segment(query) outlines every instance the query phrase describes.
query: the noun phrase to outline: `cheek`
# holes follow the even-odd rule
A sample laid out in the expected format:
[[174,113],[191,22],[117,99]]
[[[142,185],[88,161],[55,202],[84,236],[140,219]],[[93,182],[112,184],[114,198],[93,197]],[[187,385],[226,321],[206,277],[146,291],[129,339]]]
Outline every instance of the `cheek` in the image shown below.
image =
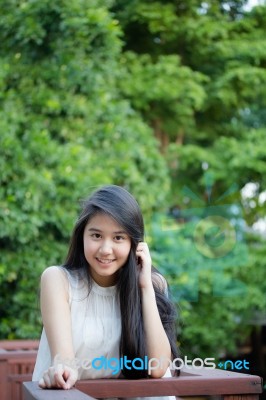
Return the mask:
[[95,244],[94,243],[87,240],[84,240],[84,251],[85,255],[90,256],[90,253],[94,251],[95,247]]
[[121,250],[121,255],[126,258],[128,257],[130,252],[131,246],[130,244],[126,246],[122,249]]

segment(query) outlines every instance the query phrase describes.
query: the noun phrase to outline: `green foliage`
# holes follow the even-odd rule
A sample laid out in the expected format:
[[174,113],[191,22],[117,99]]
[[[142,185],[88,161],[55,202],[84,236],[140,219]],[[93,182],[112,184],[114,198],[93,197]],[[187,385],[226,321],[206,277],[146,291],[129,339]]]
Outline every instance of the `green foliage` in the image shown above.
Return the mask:
[[169,187],[166,164],[159,152],[159,148],[151,130],[141,119],[128,102],[117,95],[116,84],[119,74],[120,37],[121,33],[116,20],[112,18],[104,2],[100,1],[89,2],[83,1],[68,2],[60,1],[56,3],[29,1],[24,2],[14,1],[3,6],[0,21],[1,56],[0,61],[1,96],[0,119],[0,163],[1,171],[0,208],[1,228],[0,233],[1,255],[0,267],[1,299],[0,313],[2,318],[0,332],[1,338],[38,338],[40,333],[40,322],[38,300],[38,285],[40,274],[46,266],[62,263],[66,255],[68,241],[78,210],[78,201],[103,184],[112,183],[125,186],[134,193],[142,205],[145,213],[162,205]]
[[[167,279],[170,286],[170,294],[176,304],[178,315],[178,337],[182,353],[191,357],[214,357],[218,359],[229,354],[233,355],[237,354],[238,345],[242,344],[250,332],[251,328],[249,321],[253,320],[255,314],[262,313],[266,306],[265,296],[264,265],[263,247],[260,245],[258,254],[257,250],[248,248],[246,239],[243,235],[241,224],[243,220],[242,215],[238,216],[238,225],[234,226],[238,238],[223,253],[219,252],[219,243],[215,244],[211,236],[199,245],[198,240],[198,229],[200,225],[204,228],[207,220],[206,216],[218,215],[228,217],[228,221],[234,217],[231,210],[231,206],[209,206],[205,207],[183,210],[177,219],[160,213],[154,216],[149,232],[152,249],[152,255],[155,266],[162,272]],[[257,239],[252,235],[255,243]],[[263,283],[258,283],[261,278]],[[257,266],[255,271],[253,265]]]
[[[254,223],[265,216],[266,202],[259,199],[265,191],[265,108],[266,104],[265,91],[265,33],[266,5],[245,12],[246,1],[208,1],[203,3],[195,0],[181,1],[128,1],[120,0],[115,2],[113,8],[123,29],[125,39],[122,61],[127,72],[119,87],[121,91],[154,129],[156,137],[160,139],[162,151],[168,163],[171,180],[171,210],[176,219],[173,232],[157,227],[150,231],[156,265],[165,273],[173,287],[176,300],[180,299],[181,329],[181,344],[188,354],[212,356],[233,352],[249,331],[248,322],[253,314],[260,310],[265,312],[265,260],[260,244],[253,231]],[[216,298],[214,278],[218,260],[204,257],[195,248],[194,225],[180,218],[190,212],[190,219],[199,220],[198,209],[207,210],[220,204],[219,198],[223,198],[228,207],[238,204],[241,211],[239,222],[245,238],[247,232],[253,232],[246,237],[244,246],[246,260],[241,259],[242,247],[237,247],[238,251],[231,265],[226,263],[227,258],[222,257],[218,264],[223,271],[217,283],[221,288],[236,280],[246,285],[246,294]],[[242,189],[250,182],[256,183],[257,189],[252,199],[243,197]],[[227,215],[227,221],[235,221],[236,216]],[[133,79],[126,79],[128,71]],[[216,212],[221,215],[220,209]]]
[[[246,0],[201,2],[196,0],[165,1],[85,0],[47,2],[11,0],[1,1],[0,32],[0,166],[1,170],[0,207],[1,226],[0,235],[1,254],[0,267],[1,299],[0,311],[2,318],[0,332],[2,338],[38,338],[41,326],[38,307],[38,283],[40,274],[46,266],[61,263],[64,259],[68,240],[77,212],[77,202],[101,184],[112,183],[123,185],[135,194],[144,211],[146,222],[151,221],[148,231],[154,262],[169,280],[174,298],[180,307],[180,340],[183,353],[198,356],[220,356],[227,352],[233,353],[251,329],[247,324],[252,315],[265,310],[265,251],[261,237],[254,234],[254,223],[265,216],[265,204],[261,196],[265,189],[265,64],[265,32],[266,6],[256,7],[249,12],[245,11]],[[208,217],[216,214],[233,224],[237,222],[236,232],[241,239],[227,255],[216,257],[215,252],[222,237],[214,226],[209,226]],[[213,246],[207,254],[198,249],[196,232]],[[255,183],[257,189],[251,197],[244,197],[242,189],[249,182]],[[156,212],[163,209],[170,210],[166,218]],[[221,296],[222,289],[227,289],[228,296]],[[234,205],[240,214],[233,214]]]
[[188,122],[189,118],[193,117],[194,111],[200,109],[205,100],[206,95],[202,85],[207,79],[202,74],[193,72],[190,68],[181,65],[180,58],[175,55],[165,55],[161,56],[154,62],[149,54],[137,55],[132,52],[128,52],[123,55],[122,61],[125,66],[125,74],[119,84],[125,97],[130,100],[134,107],[142,113],[147,121],[157,130],[167,131],[170,138],[175,138],[177,133],[177,125],[180,131]]

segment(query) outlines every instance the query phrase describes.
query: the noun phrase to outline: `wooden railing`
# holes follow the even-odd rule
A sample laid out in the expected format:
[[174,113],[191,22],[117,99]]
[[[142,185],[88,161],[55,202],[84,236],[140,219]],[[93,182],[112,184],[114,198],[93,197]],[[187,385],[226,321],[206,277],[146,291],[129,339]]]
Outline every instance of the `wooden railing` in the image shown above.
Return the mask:
[[164,396],[172,395],[180,397],[207,396],[222,396],[224,400],[257,400],[262,392],[262,379],[257,376],[238,373],[215,369],[213,370],[205,368],[200,370],[183,369],[180,376],[176,378],[150,379],[132,380],[118,379],[81,380],[76,383],[76,387],[67,391],[63,390],[44,390],[39,388],[37,382],[27,382],[23,383],[23,400],[59,400],[63,399],[68,400],[88,400],[92,398],[127,397],[141,397]]
[[39,341],[21,340],[15,341],[0,341],[0,400],[22,400],[22,382],[31,380],[33,370],[36,358]]
[[83,400],[87,400],[92,397],[96,398],[119,397],[147,397],[167,395],[172,395],[180,397],[207,396],[213,396],[218,395],[222,396],[228,400],[257,400],[262,390],[262,379],[257,376],[237,373],[221,370],[202,369],[200,370],[182,369],[180,378],[148,379],[139,380],[111,379],[87,380],[78,381],[75,388],[68,391],[62,390],[43,390],[39,388],[37,382],[31,382],[32,372],[34,367],[39,341],[20,340],[18,341],[0,341],[0,400],[22,400],[24,395],[24,400],[58,400],[62,399]]

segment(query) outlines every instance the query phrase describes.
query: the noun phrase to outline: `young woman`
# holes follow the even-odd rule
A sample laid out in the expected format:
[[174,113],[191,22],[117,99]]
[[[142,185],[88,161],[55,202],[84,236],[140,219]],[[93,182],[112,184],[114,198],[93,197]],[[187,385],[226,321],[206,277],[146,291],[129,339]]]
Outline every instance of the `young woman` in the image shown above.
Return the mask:
[[[148,245],[144,241],[144,227],[142,215],[138,203],[125,189],[114,185],[108,185],[94,192],[90,198],[84,202],[83,209],[74,228],[67,257],[64,265],[60,267],[49,267],[43,273],[41,279],[41,309],[44,326],[32,380],[38,380],[41,388],[54,388],[70,389],[78,379],[91,379],[123,376],[127,378],[138,378],[171,376],[169,368],[169,360],[178,357],[175,333],[175,310],[168,298],[166,281],[153,267]],[[147,367],[147,361],[155,358],[152,369]]]

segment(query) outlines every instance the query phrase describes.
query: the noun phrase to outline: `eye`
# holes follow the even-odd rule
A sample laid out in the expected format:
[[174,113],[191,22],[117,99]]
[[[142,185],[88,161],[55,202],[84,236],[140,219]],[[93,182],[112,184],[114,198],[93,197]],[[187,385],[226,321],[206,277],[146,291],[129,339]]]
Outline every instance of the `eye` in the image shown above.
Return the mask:
[[125,237],[120,235],[116,235],[118,236],[115,236],[115,240],[118,241],[126,240],[125,239]]
[[98,233],[95,233],[91,234],[91,237],[95,239],[100,239],[101,237],[102,236]]

